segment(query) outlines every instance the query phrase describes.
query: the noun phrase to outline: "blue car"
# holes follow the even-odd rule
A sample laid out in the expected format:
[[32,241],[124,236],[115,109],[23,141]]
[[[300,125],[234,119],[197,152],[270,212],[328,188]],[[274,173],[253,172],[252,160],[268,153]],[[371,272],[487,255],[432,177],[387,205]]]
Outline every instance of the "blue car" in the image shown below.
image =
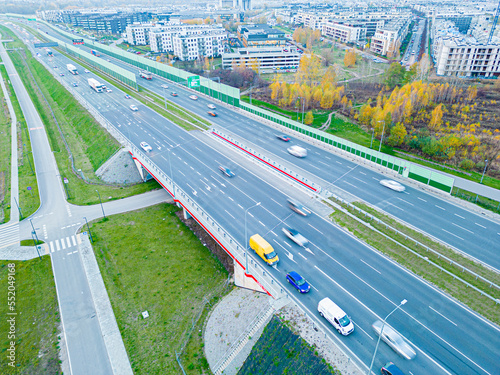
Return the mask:
[[292,285],[301,293],[305,293],[309,292],[310,288],[310,286],[306,281],[305,279],[300,276],[297,272],[293,271],[292,271],[288,273],[287,272],[286,277],[288,282]]
[[235,173],[234,173],[228,168],[224,166],[219,166],[219,170],[225,175],[230,178],[235,176]]
[[382,375],[404,375],[404,373],[395,365],[391,362],[386,363],[381,369],[381,371]]

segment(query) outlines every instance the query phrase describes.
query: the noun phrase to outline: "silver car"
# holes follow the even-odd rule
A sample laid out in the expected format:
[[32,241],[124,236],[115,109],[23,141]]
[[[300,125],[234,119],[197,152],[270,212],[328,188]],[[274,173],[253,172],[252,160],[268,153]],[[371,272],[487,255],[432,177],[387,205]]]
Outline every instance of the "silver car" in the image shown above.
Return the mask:
[[405,187],[401,184],[399,182],[392,180],[388,180],[384,179],[380,181],[380,184],[388,188],[399,192],[403,192],[405,189]]
[[[415,359],[416,353],[412,346],[404,340],[402,336],[398,333],[391,327],[385,324],[383,328],[381,339],[385,342],[397,353],[404,358],[408,360]],[[383,322],[377,321],[373,323],[372,327],[378,337],[381,333]]]
[[305,148],[296,145],[289,147],[287,150],[290,154],[296,157],[303,158],[307,156],[307,151]]
[[287,228],[282,228],[282,230],[284,234],[298,245],[301,246],[306,246],[309,242],[307,239],[296,230]]

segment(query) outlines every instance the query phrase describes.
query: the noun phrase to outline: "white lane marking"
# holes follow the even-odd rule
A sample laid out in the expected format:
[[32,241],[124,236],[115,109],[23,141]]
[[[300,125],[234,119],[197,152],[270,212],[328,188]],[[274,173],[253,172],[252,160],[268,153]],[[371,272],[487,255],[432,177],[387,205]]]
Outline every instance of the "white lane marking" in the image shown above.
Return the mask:
[[396,198],[404,202],[405,203],[410,204],[408,205],[415,206],[413,204],[405,200],[398,197]]
[[405,210],[400,207],[399,207],[395,205],[390,202],[384,202],[387,203],[389,205],[390,205],[400,210],[405,211]]
[[276,236],[278,237],[278,236],[275,232],[271,230],[270,233],[271,233]]
[[260,224],[265,227],[265,224],[260,221],[259,222]]
[[224,210],[225,212],[235,220],[236,220],[234,216],[230,214],[227,210]]
[[255,216],[251,214],[253,213],[248,212],[248,215],[252,217],[253,217]]
[[305,259],[307,262],[307,259],[303,254],[299,252],[299,255]]
[[335,162],[342,165],[342,163],[336,160]]
[[353,321],[353,325],[354,323],[358,329],[359,329],[369,337],[372,341],[374,340],[366,331],[362,329],[360,325],[359,325]]
[[352,178],[362,183],[366,184],[368,183],[364,181],[353,176],[352,177]]
[[371,178],[375,180],[377,181],[380,181],[378,178],[374,177]]
[[53,254],[54,251],[54,246],[53,241],[50,241],[50,249]]
[[308,224],[309,226],[321,234],[324,235],[323,233],[309,223]]
[[283,205],[272,198],[270,198],[272,201],[281,206]]
[[381,274],[381,272],[373,267],[369,264],[367,263],[362,259],[359,260],[364,263],[366,265],[372,269],[376,272],[380,274]]
[[463,219],[465,219],[465,218],[455,213],[454,215],[459,217]]
[[451,320],[436,310],[430,306],[428,307],[435,312],[448,321],[454,325],[456,326],[458,325]]
[[77,236],[77,243],[80,244],[82,243],[81,237],[81,233],[78,233]]
[[60,249],[59,240],[56,239],[55,242],[56,246],[56,250],[59,251]]
[[365,175],[367,174],[361,171],[358,172],[361,174]]
[[68,248],[72,246],[71,245],[70,238],[68,237],[66,237],[67,243]]
[[319,163],[320,163],[326,166],[330,166],[330,164],[325,163],[319,160],[315,161]]
[[228,196],[228,198],[232,201],[234,201],[234,199]]
[[437,205],[434,206],[442,210],[446,210],[446,209]]
[[73,246],[76,246],[76,240],[74,235],[73,234],[71,238],[72,240]]
[[416,198],[422,201],[427,202],[427,201],[419,197]]
[[464,240],[464,239],[450,232],[445,230],[446,229],[440,228],[447,233],[456,237],[462,240]]
[[61,239],[61,244],[63,251],[66,247],[64,240],[65,239]]
[[242,209],[244,209],[243,206],[239,205],[241,204],[236,204]]
[[247,181],[243,178],[240,176],[239,175],[239,179],[240,179],[247,183],[249,181]]
[[185,177],[186,177],[184,173],[180,170],[177,170],[176,173],[180,173],[181,174]]
[[454,223],[451,224],[454,225],[459,228],[473,234],[475,233],[471,231],[458,225]]
[[480,224],[476,223],[474,224],[476,225],[485,229],[486,229],[486,227]]

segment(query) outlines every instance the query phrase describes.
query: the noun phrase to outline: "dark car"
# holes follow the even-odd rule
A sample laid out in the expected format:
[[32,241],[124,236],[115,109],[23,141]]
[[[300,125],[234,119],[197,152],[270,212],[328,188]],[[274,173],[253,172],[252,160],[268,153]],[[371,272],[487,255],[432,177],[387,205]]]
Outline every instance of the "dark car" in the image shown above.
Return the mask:
[[76,82],[72,84],[74,88],[75,87],[78,87],[78,82],[77,84]]
[[303,216],[308,216],[312,213],[308,208],[304,206],[300,203],[294,200],[290,199],[288,199],[288,203],[290,208],[291,209],[295,212]]
[[235,174],[228,168],[223,166],[219,166],[219,170],[225,175],[230,178],[235,176]]
[[64,73],[60,73],[60,76],[64,76]]
[[277,134],[276,137],[281,140],[285,142],[289,142],[290,140],[291,139],[287,136],[282,134]]
[[381,373],[384,375],[404,375],[404,373],[395,365],[391,362],[386,363],[381,369]]
[[175,92],[171,92],[171,96],[177,97],[179,95]]
[[305,293],[309,292],[310,288],[310,286],[303,277],[301,277],[296,271],[292,271],[288,273],[287,272],[286,277],[288,282],[292,285],[301,293]]

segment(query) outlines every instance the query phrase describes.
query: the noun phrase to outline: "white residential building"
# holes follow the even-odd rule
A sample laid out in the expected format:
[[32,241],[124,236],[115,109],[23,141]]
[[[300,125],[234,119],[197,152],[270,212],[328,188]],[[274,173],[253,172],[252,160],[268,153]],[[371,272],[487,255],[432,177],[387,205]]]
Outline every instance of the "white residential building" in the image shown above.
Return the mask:
[[260,72],[293,72],[297,70],[301,59],[301,54],[294,48],[270,47],[255,47],[253,48],[241,48],[235,53],[224,53],[222,56],[222,63],[223,69],[231,69],[234,63],[241,66],[244,62],[247,67],[255,66]]
[[140,24],[134,24],[126,26],[126,39],[128,44],[133,45],[149,45],[149,31],[157,26],[151,23],[142,23]]
[[356,23],[330,22],[327,22],[322,25],[321,31],[323,35],[327,37],[332,38],[342,43],[353,43],[364,42],[366,39],[366,26],[362,24]]
[[227,40],[227,35],[225,31],[221,31],[217,33],[213,32],[208,32],[201,34],[184,35],[178,34],[172,36],[173,53],[181,60],[195,60],[204,57],[216,57],[222,55],[224,51],[224,41]]
[[371,40],[370,49],[373,52],[383,56],[393,57],[397,57],[402,42],[406,36],[411,22],[411,17],[404,17],[396,20],[377,30]]

